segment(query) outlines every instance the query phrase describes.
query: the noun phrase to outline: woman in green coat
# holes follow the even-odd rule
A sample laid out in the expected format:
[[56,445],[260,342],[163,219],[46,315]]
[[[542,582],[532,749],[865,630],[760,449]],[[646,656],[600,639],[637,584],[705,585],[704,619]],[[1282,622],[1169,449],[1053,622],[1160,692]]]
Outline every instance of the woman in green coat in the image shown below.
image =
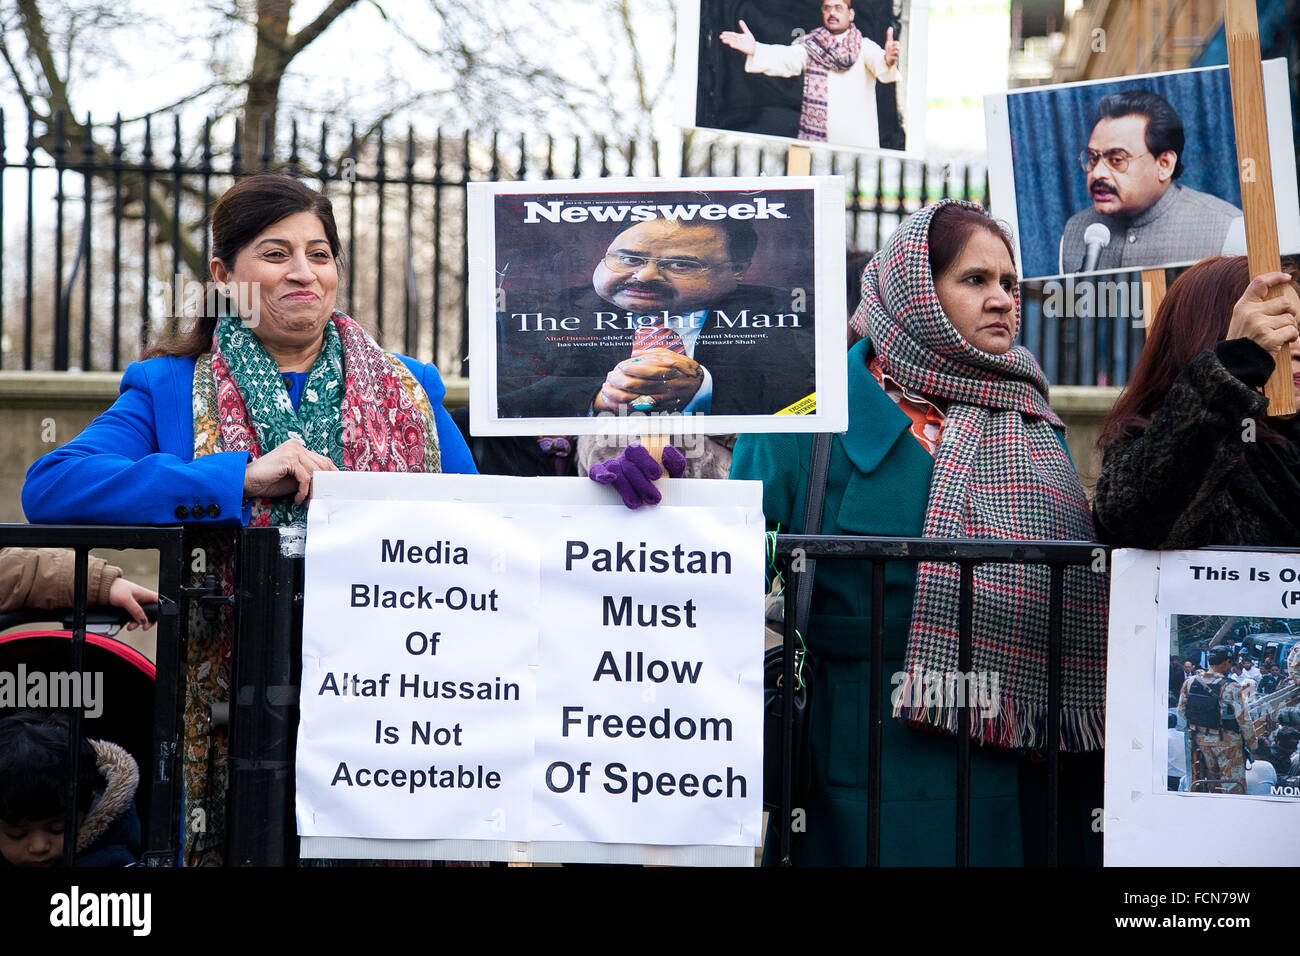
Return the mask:
[[[852,323],[866,338],[848,353],[849,430],[832,441],[822,533],[882,536],[1091,540],[1092,528],[1087,502],[1065,448],[1062,423],[1048,406],[1046,380],[1030,352],[1013,344],[1018,322],[1018,294],[1010,243],[1002,229],[973,204],[946,201],[922,210],[904,222],[863,274],[863,300]],[[955,861],[956,701],[945,699],[933,678],[957,670],[957,567],[894,561],[887,566],[883,615],[885,684],[896,719],[886,719],[882,737],[881,862],[886,865],[950,865]],[[970,818],[972,863],[1015,866],[1023,861],[1017,775],[1020,752],[1045,745],[1047,590],[1045,570],[985,565],[976,570],[972,650],[981,700],[971,700],[972,761]],[[804,827],[794,837],[794,860],[801,865],[865,863],[866,839],[870,665],[870,563],[822,561],[818,567],[807,642],[811,691],[809,741],[812,769],[803,801]],[[1100,575],[1072,570],[1066,580],[1062,746],[1078,751],[1100,748],[1104,701],[1105,593]],[[735,449],[731,477],[764,480],[764,511],[771,527],[789,530],[802,517],[812,441],[809,435],[742,436]]]

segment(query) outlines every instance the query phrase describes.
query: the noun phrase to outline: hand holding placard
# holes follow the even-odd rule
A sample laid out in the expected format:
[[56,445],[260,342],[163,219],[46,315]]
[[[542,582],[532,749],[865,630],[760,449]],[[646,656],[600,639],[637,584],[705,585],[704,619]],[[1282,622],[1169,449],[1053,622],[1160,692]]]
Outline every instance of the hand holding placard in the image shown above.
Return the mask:
[[246,498],[268,497],[275,498],[294,493],[294,504],[300,504],[309,497],[311,491],[312,473],[319,470],[338,471],[337,466],[328,457],[312,452],[296,439],[289,439],[271,451],[252,461],[246,467],[244,481],[244,494]]
[[[1255,276],[1234,307],[1226,339],[1248,338],[1269,352],[1275,352],[1296,340],[1300,333],[1297,327],[1297,316],[1300,311],[1300,298],[1290,286],[1290,276],[1283,272],[1273,272]],[[1272,288],[1283,285],[1283,295],[1270,297]]]
[[644,504],[657,504],[661,499],[661,494],[654,484],[666,471],[670,477],[678,478],[684,473],[685,459],[681,452],[669,444],[657,450],[662,457],[662,469],[648,448],[641,445],[631,445],[618,457],[592,466],[589,476],[596,483],[613,485],[628,508],[635,509]]

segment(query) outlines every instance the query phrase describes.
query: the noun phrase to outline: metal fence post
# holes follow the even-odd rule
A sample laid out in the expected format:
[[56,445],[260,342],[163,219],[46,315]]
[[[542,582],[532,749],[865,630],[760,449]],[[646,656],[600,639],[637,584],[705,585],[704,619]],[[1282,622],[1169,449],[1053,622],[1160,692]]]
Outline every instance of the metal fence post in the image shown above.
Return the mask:
[[240,532],[232,669],[226,862],[232,866],[287,866],[297,861],[297,840],[294,819],[294,767],[300,672],[303,551],[306,533],[300,528],[248,528]]

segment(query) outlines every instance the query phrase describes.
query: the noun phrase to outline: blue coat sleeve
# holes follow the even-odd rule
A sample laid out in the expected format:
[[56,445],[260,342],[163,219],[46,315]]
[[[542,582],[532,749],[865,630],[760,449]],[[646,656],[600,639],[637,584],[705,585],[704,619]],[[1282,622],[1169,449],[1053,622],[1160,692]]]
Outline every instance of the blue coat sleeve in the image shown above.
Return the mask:
[[440,452],[442,472],[452,474],[478,474],[477,469],[464,437],[443,405],[446,389],[435,366],[419,362],[408,357],[399,355],[399,359],[407,366],[425,390],[434,409]]
[[182,372],[183,361],[154,359],[162,364],[146,371],[145,363],[132,363],[124,373],[117,401],[73,440],[37,460],[28,470],[22,493],[23,510],[31,523],[148,524],[202,523],[216,525],[244,524],[249,517],[243,501],[244,471],[248,461],[247,452],[222,452],[193,459],[191,383]]

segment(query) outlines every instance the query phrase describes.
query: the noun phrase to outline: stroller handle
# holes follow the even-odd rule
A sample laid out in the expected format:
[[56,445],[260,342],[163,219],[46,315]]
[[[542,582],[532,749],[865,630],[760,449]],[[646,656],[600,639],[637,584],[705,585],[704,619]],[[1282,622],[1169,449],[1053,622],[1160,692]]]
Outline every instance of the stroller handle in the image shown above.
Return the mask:
[[[17,626],[40,622],[59,621],[65,630],[72,630],[74,623],[74,610],[69,608],[41,609],[22,608],[0,614],[0,630],[4,630]],[[114,607],[91,606],[86,609],[86,626],[126,625],[132,620],[125,610]],[[156,622],[158,615],[158,603],[148,603],[140,605],[150,622]]]

